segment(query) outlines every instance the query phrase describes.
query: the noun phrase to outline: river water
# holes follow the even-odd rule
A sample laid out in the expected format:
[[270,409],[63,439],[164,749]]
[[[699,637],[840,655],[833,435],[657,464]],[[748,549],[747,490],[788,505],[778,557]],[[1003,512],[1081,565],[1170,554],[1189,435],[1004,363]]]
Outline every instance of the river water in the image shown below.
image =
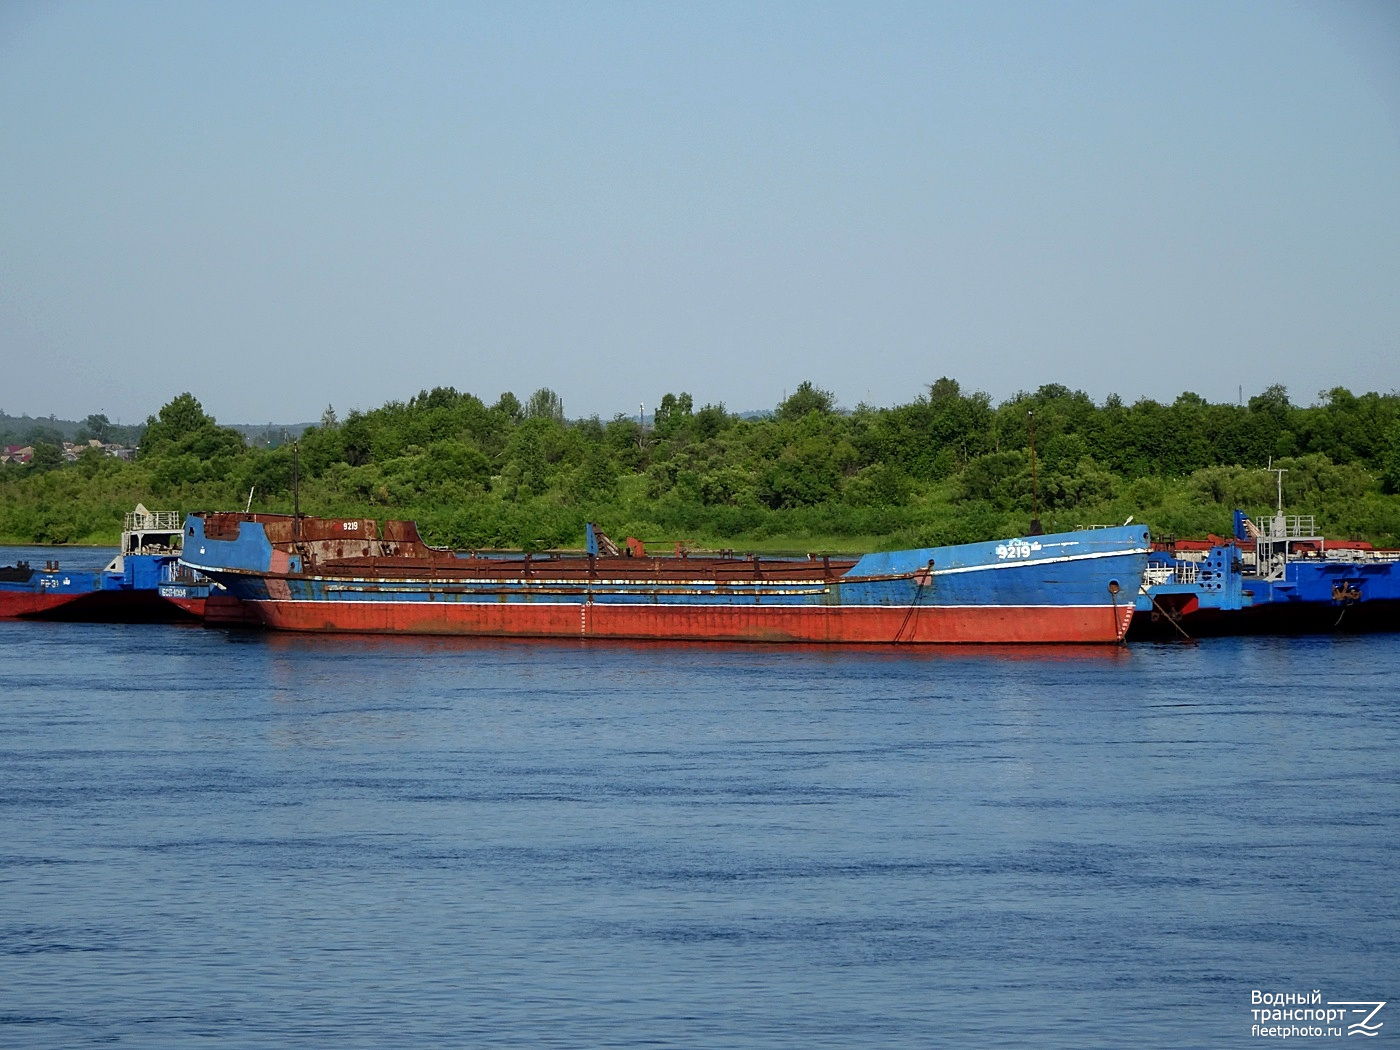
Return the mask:
[[[283,635],[186,627],[0,622],[0,1046],[913,1047],[917,1046],[1212,1047],[1255,1044],[1252,993],[1319,993],[1324,1002],[1400,1000],[1400,699],[1400,636],[1232,640],[1096,649],[879,650],[485,642]],[[1400,1035],[1400,1001],[1378,1013],[1382,1044]]]

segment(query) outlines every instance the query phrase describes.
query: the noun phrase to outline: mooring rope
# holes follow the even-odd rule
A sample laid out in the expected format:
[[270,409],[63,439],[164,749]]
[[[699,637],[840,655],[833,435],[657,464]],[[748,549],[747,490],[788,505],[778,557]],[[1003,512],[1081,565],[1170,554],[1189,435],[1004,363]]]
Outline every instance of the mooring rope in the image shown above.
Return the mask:
[[[928,574],[927,583],[920,580],[920,573],[915,573],[913,577],[916,587],[914,596],[894,637],[892,644],[900,644],[902,635],[912,620],[916,607],[921,599],[926,588],[931,589],[933,585],[933,576],[934,560],[930,559],[925,570]],[[912,641],[912,632],[910,640]]]
[[1149,592],[1148,595],[1152,604],[1161,614],[1182,636],[1187,641],[1193,640],[1189,634],[1180,626],[1179,622],[1168,613],[1157,601],[1156,597]]

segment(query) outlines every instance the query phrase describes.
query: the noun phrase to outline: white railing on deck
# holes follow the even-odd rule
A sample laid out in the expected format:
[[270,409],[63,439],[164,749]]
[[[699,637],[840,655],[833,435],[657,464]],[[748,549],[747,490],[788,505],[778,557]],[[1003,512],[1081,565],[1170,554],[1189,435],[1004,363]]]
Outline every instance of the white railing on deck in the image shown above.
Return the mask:
[[124,531],[130,532],[145,531],[182,531],[182,522],[180,512],[150,512],[146,513],[128,512],[125,516]]
[[1270,517],[1261,517],[1253,520],[1263,539],[1275,540],[1309,538],[1316,538],[1315,519],[1314,515],[1275,515]]
[[1188,561],[1178,561],[1172,566],[1149,566],[1144,573],[1144,581],[1149,585],[1162,585],[1171,583],[1188,585],[1195,584],[1199,579],[1200,569],[1198,564]]
[[1400,561],[1400,551],[1386,550],[1365,550],[1341,548],[1330,548],[1325,551],[1325,557],[1327,561],[1364,563],[1392,563]]

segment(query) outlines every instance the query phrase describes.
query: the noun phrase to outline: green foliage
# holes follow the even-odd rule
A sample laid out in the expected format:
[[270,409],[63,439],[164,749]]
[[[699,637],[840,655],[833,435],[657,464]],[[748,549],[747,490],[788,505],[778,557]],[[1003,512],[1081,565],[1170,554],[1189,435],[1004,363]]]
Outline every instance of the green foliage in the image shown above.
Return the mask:
[[[578,545],[586,519],[665,547],[677,541],[745,549],[863,549],[959,542],[1023,533],[1035,507],[1048,530],[1120,522],[1131,515],[1160,534],[1195,536],[1228,531],[1233,508],[1258,514],[1274,507],[1275,481],[1265,465],[1282,467],[1287,509],[1316,515],[1329,534],[1400,546],[1400,395],[1325,390],[1311,407],[1296,406],[1282,386],[1269,387],[1246,405],[1212,404],[1188,391],[1169,404],[1109,398],[1098,407],[1082,392],[1053,383],[998,404],[944,376],[908,404],[837,412],[832,395],[805,382],[768,418],[740,420],[719,404],[696,408],[689,393],[664,393],[649,427],[628,415],[568,422],[559,395],[540,387],[524,406],[508,392],[489,407],[474,395],[443,386],[340,419],[330,406],[298,442],[301,508],[314,514],[415,518],[431,542],[477,547]],[[0,539],[23,542],[112,542],[135,502],[178,510],[242,508],[252,489],[254,509],[286,512],[292,508],[292,446],[250,448],[185,392],[150,418],[137,462],[118,461],[91,449],[66,465],[55,440],[36,445],[35,464],[0,469]],[[93,415],[83,425],[97,437],[106,419]]]
[[721,403],[717,405],[707,404],[694,414],[691,430],[694,438],[700,441],[705,441],[717,436],[734,423],[734,418],[726,412],[724,405]]
[[883,463],[875,463],[863,467],[844,484],[842,494],[844,502],[854,507],[889,507],[902,506],[907,502],[912,490],[912,483],[906,474],[897,467]]
[[62,431],[52,426],[41,424],[30,427],[25,434],[24,443],[32,446],[49,445],[57,447],[61,449],[63,441]]
[[148,418],[141,452],[148,456],[165,450],[215,425],[215,421],[204,412],[200,402],[186,391],[161,408],[159,415]]
[[293,470],[293,449],[287,445],[271,450],[252,449],[246,458],[241,475],[240,488],[256,490],[265,496],[291,493]]
[[140,461],[149,467],[154,494],[168,498],[187,486],[227,479],[238,474],[237,463],[250,452],[241,435],[235,430],[219,427],[214,419],[205,413],[198,400],[188,393],[183,393],[163,407],[158,415],[148,418],[140,450]]
[[1386,437],[1386,443],[1381,460],[1381,474],[1385,492],[1389,494],[1400,494],[1400,419],[1390,425]]
[[82,427],[77,434],[77,441],[85,441],[92,437],[104,443],[110,442],[113,429],[112,425],[105,414],[92,414],[87,416]]
[[33,444],[33,451],[28,470],[36,474],[58,469],[64,464],[63,451],[60,443],[54,443],[47,441],[40,441]]
[[1188,481],[1188,490],[1201,501],[1232,508],[1267,505],[1274,486],[1273,478],[1258,469],[1248,469],[1235,465],[1204,468],[1193,473]]
[[518,422],[523,416],[523,409],[519,401],[513,393],[508,391],[501,394],[496,404],[492,407],[492,411],[508,422]]
[[816,387],[809,381],[802,381],[795,392],[778,405],[776,415],[779,420],[790,421],[800,419],[811,413],[831,413],[835,407],[834,395],[830,392]]
[[548,388],[541,388],[533,393],[527,401],[524,410],[524,414],[527,419],[541,419],[564,423],[564,412],[562,399],[553,391]]
[[1002,508],[1014,505],[1018,500],[1023,488],[1028,491],[1030,486],[1029,455],[1019,450],[991,453],[973,459],[961,473],[961,488],[959,498],[966,501],[983,502]]
[[655,433],[658,438],[672,438],[685,427],[693,418],[693,401],[690,394],[684,392],[679,396],[668,393],[664,395],[655,411],[653,419]]
[[868,462],[882,462],[899,468],[913,479],[943,480],[960,471],[972,458],[995,450],[993,439],[993,415],[986,394],[963,395],[956,381],[944,377],[934,383],[928,394],[912,403],[888,410],[858,412],[856,419],[860,427],[854,441]]
[[90,478],[99,473],[117,468],[118,461],[107,455],[100,449],[92,447],[86,447],[79,455],[77,466],[83,475]]

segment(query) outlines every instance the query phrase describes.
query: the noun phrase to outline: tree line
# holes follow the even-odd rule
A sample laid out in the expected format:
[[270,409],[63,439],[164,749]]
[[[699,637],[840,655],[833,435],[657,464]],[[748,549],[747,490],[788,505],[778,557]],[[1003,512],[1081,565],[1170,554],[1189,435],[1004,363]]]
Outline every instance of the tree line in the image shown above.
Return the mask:
[[1214,404],[1188,391],[1167,404],[1145,399],[1127,405],[1114,395],[1097,405],[1085,394],[1054,383],[994,405],[989,396],[942,377],[907,404],[839,411],[831,394],[806,381],[762,418],[742,418],[719,404],[696,405],[688,393],[665,393],[650,421],[624,416],[568,420],[560,396],[545,387],[523,401],[508,392],[492,403],[445,386],[340,419],[332,407],[292,445],[251,447],[237,431],[219,425],[190,393],[180,395],[147,420],[132,463],[86,452],[75,464],[0,469],[0,538],[10,542],[111,542],[136,500],[167,509],[291,510],[294,474],[303,512],[323,515],[416,518],[430,542],[473,548],[578,546],[585,521],[654,541],[759,549],[866,549],[943,544],[1025,533],[1034,514],[1049,531],[1137,519],[1159,536],[1227,533],[1235,507],[1258,513],[1273,508],[1276,478],[1265,467],[1283,468],[1286,510],[1314,514],[1329,535],[1400,547],[1400,396],[1333,388],[1308,407],[1293,405],[1284,386],[1272,386],[1240,405]]
[[134,444],[144,429],[143,425],[124,425],[112,423],[104,413],[90,414],[82,421],[61,420],[54,416],[37,419],[26,416],[12,417],[0,410],[0,446],[60,446],[66,441],[82,443],[95,439],[105,443]]

